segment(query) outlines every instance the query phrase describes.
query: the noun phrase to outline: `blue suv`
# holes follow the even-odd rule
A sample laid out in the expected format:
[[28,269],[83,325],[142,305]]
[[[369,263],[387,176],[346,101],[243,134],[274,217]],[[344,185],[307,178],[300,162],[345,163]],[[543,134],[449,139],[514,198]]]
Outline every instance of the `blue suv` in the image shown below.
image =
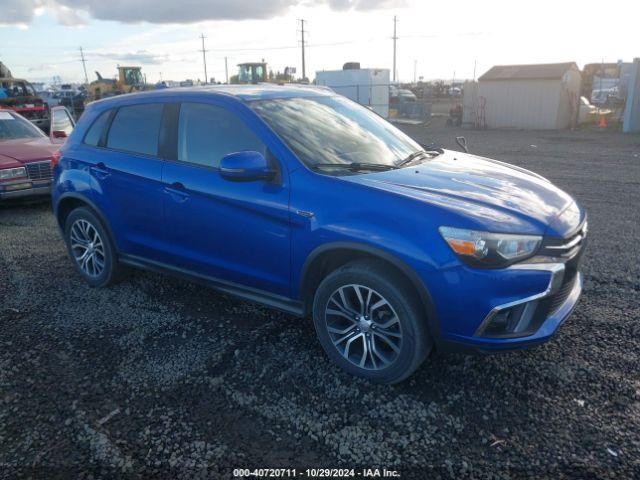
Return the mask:
[[331,360],[352,374],[382,383],[397,383],[411,374],[433,349],[481,352],[509,350],[532,346],[548,340],[576,306],[583,284],[578,268],[587,233],[586,214],[571,197],[535,173],[497,161],[427,145],[421,145],[366,108],[324,89],[300,86],[248,85],[154,91],[109,98],[89,105],[54,166],[53,208],[77,272],[92,286],[103,287],[115,281],[126,266],[171,273],[301,317],[312,316],[319,341]]

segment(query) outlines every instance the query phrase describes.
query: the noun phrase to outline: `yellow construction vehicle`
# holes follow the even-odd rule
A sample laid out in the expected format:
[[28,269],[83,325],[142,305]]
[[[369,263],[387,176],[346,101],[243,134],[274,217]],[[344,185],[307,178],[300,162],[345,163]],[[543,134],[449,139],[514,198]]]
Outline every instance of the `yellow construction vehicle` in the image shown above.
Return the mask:
[[[292,67],[286,67],[283,72],[278,71],[274,72],[269,70],[267,64],[264,59],[260,62],[249,62],[238,64],[238,73],[230,78],[230,84],[251,84],[268,83],[283,84],[296,82],[295,77],[296,69]],[[305,83],[305,79],[301,79],[300,82]]]
[[87,91],[87,100],[90,101],[98,100],[98,99],[147,89],[146,83],[141,71],[141,67],[135,66],[118,66],[118,79],[105,79],[96,70],[97,79],[89,84]]
[[231,83],[240,84],[252,84],[263,83],[268,81],[267,63],[263,62],[254,62],[242,63],[238,65],[238,75],[231,78]]

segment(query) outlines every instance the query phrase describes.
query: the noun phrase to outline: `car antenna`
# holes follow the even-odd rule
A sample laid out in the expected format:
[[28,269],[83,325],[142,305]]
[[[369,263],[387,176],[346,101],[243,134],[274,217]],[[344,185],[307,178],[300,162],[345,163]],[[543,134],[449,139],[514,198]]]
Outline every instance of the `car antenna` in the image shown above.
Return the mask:
[[467,141],[465,137],[463,136],[457,136],[455,139],[457,144],[463,149],[465,153],[469,153],[469,151],[467,145]]

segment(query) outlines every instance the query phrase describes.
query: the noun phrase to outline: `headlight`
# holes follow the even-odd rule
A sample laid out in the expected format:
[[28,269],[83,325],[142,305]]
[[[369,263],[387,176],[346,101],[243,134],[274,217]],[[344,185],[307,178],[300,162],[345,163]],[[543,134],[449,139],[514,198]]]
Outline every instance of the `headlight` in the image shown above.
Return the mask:
[[442,226],[439,230],[444,239],[456,254],[469,265],[477,267],[494,268],[504,267],[534,255],[543,240],[541,236],[505,234],[469,230]]
[[8,180],[21,177],[26,177],[26,171],[24,167],[18,167],[16,168],[0,169],[0,180]]

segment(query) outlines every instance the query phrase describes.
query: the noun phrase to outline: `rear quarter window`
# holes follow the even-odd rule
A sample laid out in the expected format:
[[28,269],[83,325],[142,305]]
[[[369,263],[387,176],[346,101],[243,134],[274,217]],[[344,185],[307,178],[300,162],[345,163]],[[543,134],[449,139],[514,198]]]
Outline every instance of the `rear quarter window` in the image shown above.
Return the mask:
[[158,155],[158,143],[163,111],[163,104],[142,104],[123,107],[119,108],[111,124],[109,131],[107,143],[108,148],[153,156]]
[[87,132],[84,139],[84,143],[88,145],[94,146],[98,146],[104,132],[107,126],[110,114],[111,114],[112,110],[107,110],[98,116],[98,117],[93,123]]

